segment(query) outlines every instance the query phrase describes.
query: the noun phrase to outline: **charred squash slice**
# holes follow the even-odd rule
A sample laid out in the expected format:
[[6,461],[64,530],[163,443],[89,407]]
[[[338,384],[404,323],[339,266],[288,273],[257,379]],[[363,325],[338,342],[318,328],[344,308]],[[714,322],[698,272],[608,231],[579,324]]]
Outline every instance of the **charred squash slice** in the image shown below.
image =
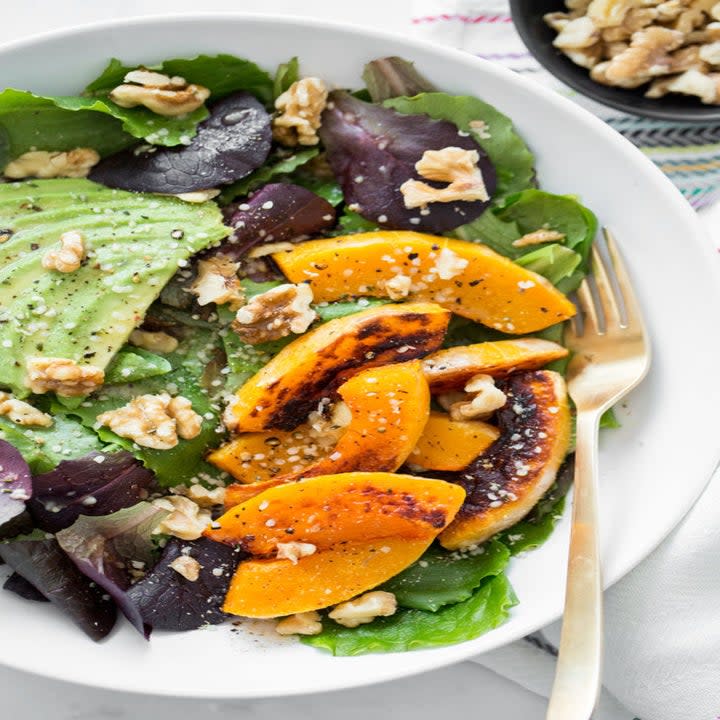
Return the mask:
[[552,361],[566,357],[568,353],[567,349],[553,342],[537,338],[505,340],[453,347],[437,351],[423,360],[423,368],[433,393],[442,393],[461,389],[476,374],[486,374],[497,378],[504,377],[517,371],[538,369]]
[[365,295],[435,302],[459,315],[505,332],[520,334],[537,331],[575,315],[574,305],[543,277],[512,262],[484,245],[407,231],[379,231],[300,243],[291,250],[276,253],[272,256],[290,281],[310,283],[316,301],[333,301],[349,296]]
[[[224,612],[251,617],[273,617],[323,608],[349,599],[384,582],[418,559],[454,516],[462,504],[465,494],[459,485],[441,481],[386,473],[350,473],[317,477],[271,489],[226,512],[216,523],[219,527],[207,529],[206,536],[217,541],[240,546],[257,558],[239,564],[224,603]],[[278,550],[289,542],[302,544],[303,552],[291,559],[277,558]]]
[[451,550],[473,546],[518,522],[532,509],[552,484],[568,450],[570,439],[571,422],[564,379],[557,372],[539,370],[514,374],[496,384],[507,395],[507,404],[496,414],[501,436],[462,472],[442,474],[438,476],[459,483],[467,492],[466,500],[454,521],[440,536],[441,545]]
[[[309,434],[302,426],[295,431],[280,433],[252,433],[241,435],[210,455],[208,459],[243,482],[251,482],[261,474],[258,493],[271,486],[314,476],[358,471],[373,472],[393,472],[401,466],[415,446],[426,424],[429,412],[430,393],[419,361],[383,366],[362,371],[340,386],[337,392],[351,414],[350,422],[333,448],[329,449],[321,459],[307,460],[312,453],[317,453],[317,445],[308,440]],[[274,477],[261,471],[276,468],[279,453],[287,455]],[[243,488],[242,497],[250,497],[251,488]],[[266,465],[258,472],[253,468]]]
[[408,462],[428,470],[455,471],[464,469],[496,441],[500,434],[497,428],[485,422],[474,420],[452,420],[448,414],[440,412],[431,412],[426,425],[415,447],[407,458]]
[[377,307],[328,322],[289,344],[252,378],[238,390],[225,415],[226,422],[231,429],[239,431],[259,431],[271,429],[291,430],[301,424],[320,399],[333,395],[339,385],[362,369],[410,360],[424,356],[438,349],[444,338],[450,316],[449,312],[435,303],[411,303]]

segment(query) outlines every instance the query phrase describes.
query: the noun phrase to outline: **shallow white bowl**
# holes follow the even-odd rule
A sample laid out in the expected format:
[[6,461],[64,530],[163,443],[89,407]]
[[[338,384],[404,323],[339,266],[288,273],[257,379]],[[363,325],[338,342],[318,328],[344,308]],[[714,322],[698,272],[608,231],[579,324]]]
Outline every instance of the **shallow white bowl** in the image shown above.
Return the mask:
[[[708,481],[718,455],[716,408],[720,407],[720,386],[713,379],[720,346],[716,316],[720,305],[715,287],[715,257],[693,211],[670,183],[639,151],[598,119],[564,99],[504,69],[459,52],[379,33],[307,20],[239,15],[199,15],[191,17],[147,18],[49,34],[0,49],[0,84],[51,94],[74,93],[96,75],[112,55],[129,62],[150,63],[172,57],[224,52],[245,56],[268,68],[298,54],[305,74],[316,74],[340,86],[359,86],[363,63],[378,56],[397,54],[416,61],[420,71],[447,92],[475,94],[509,114],[536,154],[539,181],[549,191],[578,194],[616,234],[630,265],[647,314],[654,345],[654,365],[645,383],[620,408],[623,429],[603,434],[601,468],[602,553],[607,584],[614,582],[645,557],[685,514]],[[68,681],[121,690],[187,696],[250,698],[332,690],[392,679],[445,665],[510,642],[559,617],[562,609],[568,522],[567,516],[545,547],[513,562],[509,575],[521,602],[506,625],[472,642],[440,649],[399,654],[336,658],[294,642],[269,640],[260,630],[232,633],[229,625],[183,634],[156,633],[148,644],[124,623],[106,643],[94,644],[49,606],[24,602],[8,593],[0,593],[0,663]]]

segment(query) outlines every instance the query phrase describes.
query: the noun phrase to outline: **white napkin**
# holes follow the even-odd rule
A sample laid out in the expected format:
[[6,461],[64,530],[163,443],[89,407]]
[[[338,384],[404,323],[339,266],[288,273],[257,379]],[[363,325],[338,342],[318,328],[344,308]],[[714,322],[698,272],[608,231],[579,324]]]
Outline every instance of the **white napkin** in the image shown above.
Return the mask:
[[[649,559],[605,593],[606,646],[603,690],[594,720],[720,720],[720,472],[683,522]],[[412,29],[424,39],[465,49],[527,74],[564,92],[562,87],[526,53],[512,25],[506,0],[415,0]],[[527,639],[479,656],[475,661],[541,695],[548,696],[551,690],[560,628],[559,622]],[[619,115],[585,99],[581,103],[612,122]],[[706,173],[694,177],[694,185],[712,184]],[[675,177],[671,177],[691,201],[697,198]],[[713,192],[702,193],[708,201]]]

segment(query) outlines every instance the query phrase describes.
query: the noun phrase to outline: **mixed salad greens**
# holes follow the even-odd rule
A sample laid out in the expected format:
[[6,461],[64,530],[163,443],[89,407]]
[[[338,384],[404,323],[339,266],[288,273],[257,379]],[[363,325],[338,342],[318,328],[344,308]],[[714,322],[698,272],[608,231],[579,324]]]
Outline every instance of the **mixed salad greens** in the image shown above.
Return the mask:
[[12,569],[3,588],[31,601],[50,601],[96,641],[111,632],[119,610],[147,638],[153,629],[188,630],[238,617],[282,618],[276,628],[337,655],[406,650],[466,641],[504,622],[517,599],[504,572],[514,556],[544,543],[560,514],[572,478],[571,415],[562,377],[567,364],[562,328],[574,310],[567,298],[585,275],[597,219],[575,197],[539,190],[532,153],[507,117],[481,99],[439,92],[406,60],[385,57],[366,65],[362,90],[330,90],[322,79],[304,77],[295,57],[270,74],[252,62],[228,55],[201,56],[137,68],[115,60],[77,96],[50,97],[10,88],[0,92],[0,480],[0,558]]

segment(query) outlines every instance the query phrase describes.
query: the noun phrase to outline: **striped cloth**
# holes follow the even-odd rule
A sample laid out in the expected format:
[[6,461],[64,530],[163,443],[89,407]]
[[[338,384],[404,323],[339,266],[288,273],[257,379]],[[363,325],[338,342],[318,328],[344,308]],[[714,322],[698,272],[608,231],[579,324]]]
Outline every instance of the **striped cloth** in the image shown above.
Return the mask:
[[429,40],[467,50],[482,58],[500,63],[517,72],[528,75],[572,99],[604,120],[640,148],[673,182],[692,205],[698,209],[715,201],[720,195],[720,125],[701,125],[660,121],[632,116],[609,108],[581,95],[556,79],[542,68],[525,48],[512,23],[506,0],[416,0],[412,22],[415,33]]

